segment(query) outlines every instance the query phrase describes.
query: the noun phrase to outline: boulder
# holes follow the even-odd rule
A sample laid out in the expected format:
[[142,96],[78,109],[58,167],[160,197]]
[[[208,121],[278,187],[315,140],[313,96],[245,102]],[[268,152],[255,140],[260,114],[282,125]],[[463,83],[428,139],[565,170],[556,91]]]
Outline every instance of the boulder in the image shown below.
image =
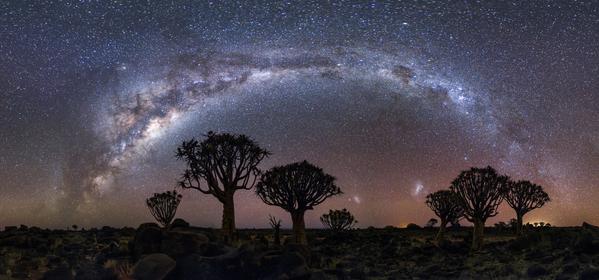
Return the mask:
[[177,260],[175,270],[169,274],[169,279],[191,279],[198,280],[221,279],[239,279],[240,277],[227,272],[226,267],[220,263],[217,258],[212,257],[208,258],[195,254],[191,255],[185,256]]
[[180,230],[174,229],[176,230],[169,231],[165,233],[161,243],[161,248],[160,252],[164,253],[176,259],[176,258],[193,253],[200,251],[201,246],[209,241],[208,237],[201,233],[192,232]]
[[55,268],[48,271],[43,275],[42,279],[45,280],[65,280],[74,279],[74,274],[72,270],[65,265],[61,265],[61,266]]
[[140,260],[134,265],[132,275],[134,279],[141,280],[159,280],[164,279],[167,274],[176,267],[176,262],[171,258],[165,254],[151,254],[144,257]]
[[200,249],[199,255],[206,257],[213,257],[227,254],[228,253],[233,249],[221,243],[213,242],[208,242],[203,244],[202,245]]
[[190,226],[190,224],[186,221],[180,218],[176,218],[171,224],[170,227],[174,229],[175,228],[189,228]]
[[595,230],[599,230],[599,227],[588,223],[587,222],[583,222],[581,226],[582,228],[587,229]]
[[138,229],[133,240],[131,241],[130,250],[134,258],[137,259],[145,254],[158,253],[160,252],[162,239],[163,239],[163,232],[156,224],[152,223],[153,224],[142,224]]
[[586,280],[599,279],[599,269],[593,267],[589,267],[581,272],[579,276],[579,279],[582,280]]
[[532,278],[535,278],[547,275],[548,273],[547,269],[539,264],[533,264],[529,266],[527,270],[527,275]]
[[570,262],[572,263],[568,263],[562,266],[562,274],[573,274],[577,272],[579,268],[579,264],[576,262]]

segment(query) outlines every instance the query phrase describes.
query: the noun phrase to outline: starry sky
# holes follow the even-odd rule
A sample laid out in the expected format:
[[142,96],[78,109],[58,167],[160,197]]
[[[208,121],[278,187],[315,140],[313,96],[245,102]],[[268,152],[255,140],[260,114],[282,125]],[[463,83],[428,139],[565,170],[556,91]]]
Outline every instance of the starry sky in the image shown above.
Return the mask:
[[[135,225],[152,219],[143,201],[154,192],[173,189],[185,165],[173,157],[180,142],[213,131],[247,134],[274,154],[260,165],[264,169],[306,158],[337,178],[344,195],[330,199],[306,214],[307,227],[321,227],[318,217],[330,208],[349,208],[362,227],[424,223],[434,215],[423,203],[427,193],[445,188],[465,168],[490,165],[515,179],[526,179],[543,186],[553,199],[548,205],[525,216],[525,221],[545,221],[557,225],[577,225],[584,221],[599,224],[599,108],[599,3],[590,1],[122,1],[0,1],[0,225],[24,224],[61,228],[75,223],[85,227]],[[283,218],[283,226],[290,227],[290,217],[279,209],[264,205],[251,190],[236,193],[237,227],[266,227],[268,213]],[[186,189],[178,215],[195,225],[219,227],[222,208],[214,198]],[[513,211],[504,205],[491,223],[513,217]]]

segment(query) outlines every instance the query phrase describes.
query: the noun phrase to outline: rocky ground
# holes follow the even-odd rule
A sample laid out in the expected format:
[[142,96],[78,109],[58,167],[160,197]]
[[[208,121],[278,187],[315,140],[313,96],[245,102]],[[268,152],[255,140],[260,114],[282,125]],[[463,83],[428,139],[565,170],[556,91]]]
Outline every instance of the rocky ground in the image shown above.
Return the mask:
[[[0,233],[0,279],[521,279],[526,278],[549,279],[599,279],[599,228],[586,224],[580,227],[564,228],[545,228],[529,231],[525,237],[516,238],[508,231],[499,232],[494,229],[487,229],[485,249],[476,253],[469,252],[470,230],[466,228],[448,233],[448,241],[436,245],[431,241],[436,229],[361,229],[339,234],[323,230],[308,230],[310,248],[293,244],[273,245],[271,230],[239,230],[239,243],[231,247],[223,245],[216,230],[191,227],[180,219],[171,230],[166,231],[151,223],[140,225],[137,229],[129,228],[116,229],[107,227],[100,229],[70,231],[20,227],[8,227]],[[283,231],[283,240],[289,239],[289,232]]]

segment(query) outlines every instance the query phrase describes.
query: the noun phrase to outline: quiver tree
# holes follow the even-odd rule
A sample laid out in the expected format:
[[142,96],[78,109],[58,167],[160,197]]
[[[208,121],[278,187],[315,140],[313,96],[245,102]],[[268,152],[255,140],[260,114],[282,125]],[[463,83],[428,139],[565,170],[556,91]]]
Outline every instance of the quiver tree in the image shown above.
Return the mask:
[[224,133],[220,134],[209,132],[201,143],[195,139],[183,143],[177,150],[177,158],[186,161],[186,169],[178,185],[185,189],[194,189],[213,196],[223,204],[222,229],[225,242],[230,242],[234,238],[235,226],[234,194],[238,190],[248,190],[253,187],[260,172],[257,165],[270,154],[247,136]]
[[324,173],[322,169],[307,162],[303,161],[282,166],[274,167],[268,171],[262,174],[260,182],[256,185],[256,193],[266,205],[278,206],[290,213],[293,225],[293,236],[296,243],[303,244],[307,244],[304,217],[305,212],[320,204],[330,197],[342,193],[339,187],[334,184],[335,178],[328,174]]
[[439,221],[435,218],[431,218],[425,225],[425,228],[433,228],[438,222]]
[[341,210],[329,210],[328,214],[323,214],[320,218],[320,220],[324,226],[336,232],[340,231],[349,230],[354,226],[357,222],[352,214],[345,208]]
[[504,199],[516,213],[516,233],[521,236],[522,232],[523,216],[527,213],[535,209],[542,207],[546,203],[550,201],[549,195],[545,192],[541,186],[532,183],[528,181],[522,181],[514,182],[510,181],[508,184],[508,188],[504,195]]
[[448,223],[461,219],[463,215],[463,209],[458,202],[456,194],[454,192],[447,190],[441,190],[436,192],[428,194],[425,202],[428,207],[439,217],[440,223],[438,232],[436,236],[436,241],[439,241],[443,239],[446,227]]
[[146,204],[150,211],[153,217],[161,224],[166,228],[169,226],[175,215],[177,209],[182,197],[183,196],[174,190],[161,193],[154,193],[152,197],[151,197],[146,200]]
[[269,221],[270,225],[274,232],[274,243],[277,245],[281,245],[280,238],[280,232],[281,224],[281,220],[276,218],[276,217],[269,215]]
[[463,216],[474,225],[472,245],[472,250],[479,250],[482,246],[483,242],[484,226],[487,219],[498,214],[497,209],[502,201],[503,194],[506,191],[508,178],[505,176],[500,176],[492,167],[488,166],[485,168],[471,168],[470,170],[462,171],[458,177],[453,181],[450,189],[454,192],[457,197],[456,201],[463,210]]

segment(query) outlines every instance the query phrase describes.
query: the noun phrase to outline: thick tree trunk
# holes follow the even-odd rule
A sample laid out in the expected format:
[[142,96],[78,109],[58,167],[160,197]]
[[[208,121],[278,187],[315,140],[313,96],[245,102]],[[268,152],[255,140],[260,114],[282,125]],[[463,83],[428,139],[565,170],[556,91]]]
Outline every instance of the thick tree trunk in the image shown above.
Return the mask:
[[472,250],[476,251],[481,249],[483,245],[484,226],[484,222],[479,220],[475,220],[474,225],[473,237],[472,242]]
[[519,236],[523,235],[522,234],[523,226],[523,215],[522,215],[518,213],[517,214],[516,234]]
[[223,206],[222,227],[222,231],[225,243],[229,244],[233,242],[235,238],[235,220],[234,197],[234,193],[226,193],[223,202]]
[[443,240],[446,227],[446,226],[448,222],[442,219],[440,225],[439,230],[436,236],[435,240],[438,242],[442,240]]
[[291,213],[291,214],[293,226],[293,234],[295,243],[306,245],[307,243],[306,235],[305,231],[304,212],[302,211],[297,211],[299,212]]

